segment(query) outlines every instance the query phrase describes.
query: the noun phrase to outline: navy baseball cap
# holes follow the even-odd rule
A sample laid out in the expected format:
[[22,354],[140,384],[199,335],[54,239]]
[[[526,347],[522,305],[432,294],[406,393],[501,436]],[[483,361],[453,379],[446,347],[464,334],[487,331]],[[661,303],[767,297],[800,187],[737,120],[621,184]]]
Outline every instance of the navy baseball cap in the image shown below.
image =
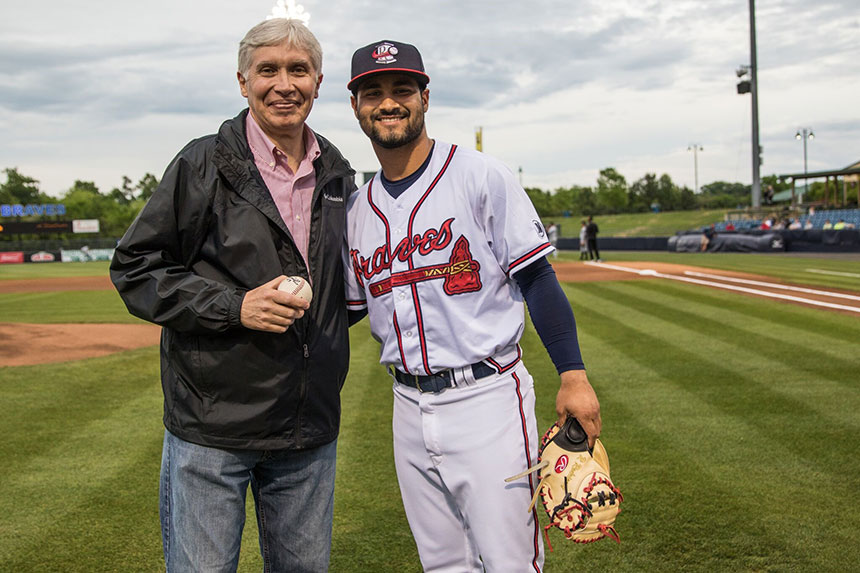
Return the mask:
[[356,50],[352,57],[351,74],[351,79],[347,86],[350,91],[355,91],[362,80],[375,74],[397,72],[415,77],[423,89],[429,82],[429,77],[425,72],[421,55],[414,45],[394,41],[384,40],[366,46]]

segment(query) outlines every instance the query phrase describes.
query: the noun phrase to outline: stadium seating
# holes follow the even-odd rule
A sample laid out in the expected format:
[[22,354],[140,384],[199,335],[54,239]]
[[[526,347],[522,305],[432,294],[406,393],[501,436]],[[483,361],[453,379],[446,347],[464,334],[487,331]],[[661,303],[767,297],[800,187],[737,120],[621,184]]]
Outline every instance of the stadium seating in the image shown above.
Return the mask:
[[761,220],[757,219],[752,220],[748,219],[743,220],[737,219],[735,220],[723,221],[715,223],[715,228],[717,232],[725,232],[728,225],[730,222],[734,227],[734,231],[743,231],[757,229],[761,226]]
[[[855,228],[860,229],[860,209],[840,209],[821,211],[817,211],[812,215],[801,215],[799,218],[801,224],[805,226],[808,219],[812,222],[812,228],[817,229],[821,229],[825,222],[829,220],[831,224],[835,224],[841,219],[848,225],[853,224]],[[762,219],[751,219],[740,220],[736,219],[734,220],[715,222],[715,228],[717,232],[725,232],[729,223],[733,224],[736,231],[743,231],[761,228]]]
[[801,222],[805,224],[807,219],[812,221],[813,228],[821,229],[826,220],[830,220],[831,224],[835,224],[841,219],[847,224],[853,224],[855,228],[860,228],[860,209],[836,209],[838,210],[817,211],[811,216],[805,215],[800,217]]

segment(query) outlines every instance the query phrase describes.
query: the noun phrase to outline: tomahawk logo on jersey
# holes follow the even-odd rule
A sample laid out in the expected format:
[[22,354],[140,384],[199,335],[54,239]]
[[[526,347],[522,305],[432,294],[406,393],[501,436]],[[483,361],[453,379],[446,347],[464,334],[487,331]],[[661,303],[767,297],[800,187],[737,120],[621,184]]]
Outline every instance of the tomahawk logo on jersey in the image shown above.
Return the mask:
[[373,307],[377,312],[370,312],[372,335],[382,342],[381,362],[408,373],[426,374],[470,364],[495,356],[517,354],[516,345],[523,331],[523,297],[511,274],[553,251],[530,201],[509,170],[498,161],[477,152],[437,141],[427,169],[399,198],[392,198],[381,185],[379,173],[348,200],[348,253],[345,259],[348,306],[355,309]]
[[[481,282],[479,273],[480,264],[472,258],[468,241],[462,234],[455,243],[449,259],[446,263],[421,266],[405,271],[391,273],[385,278],[370,283],[366,290],[374,298],[391,292],[393,286],[403,286],[422,281],[436,279],[444,279],[443,289],[446,294],[453,295],[480,290]],[[370,258],[365,258],[355,249],[349,250],[357,283],[363,287],[365,280],[371,280],[377,275],[391,268],[391,259],[396,257],[399,261],[407,262],[417,253],[419,261],[434,251],[444,250],[450,243],[452,235],[451,226],[454,221],[453,217],[446,220],[438,229],[430,228],[421,235],[403,238],[391,252],[387,244],[380,245]]]

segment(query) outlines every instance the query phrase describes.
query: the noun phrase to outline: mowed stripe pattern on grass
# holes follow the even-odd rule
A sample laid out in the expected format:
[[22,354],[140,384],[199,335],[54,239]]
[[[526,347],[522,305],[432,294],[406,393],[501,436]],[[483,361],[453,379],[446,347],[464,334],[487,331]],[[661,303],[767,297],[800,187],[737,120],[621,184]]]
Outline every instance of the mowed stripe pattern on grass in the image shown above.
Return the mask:
[[[157,346],[100,358],[49,365],[0,368],[0,397],[5,409],[0,425],[4,438],[0,443],[0,524],[0,571],[55,571],[88,573],[98,571],[163,571],[163,566],[158,508],[158,480],[164,431],[161,420],[162,400]],[[259,571],[261,567],[252,498],[248,495],[248,520],[243,538],[240,571]]]
[[114,323],[141,324],[143,321],[129,314],[117,292],[112,290],[90,291],[17,292],[13,293],[0,293],[0,319],[4,322],[42,323]]
[[[650,280],[565,285],[577,316],[586,362],[603,407],[604,437],[612,462],[614,478],[625,494],[625,510],[617,521],[623,545],[598,548],[593,565],[615,571],[656,570],[784,571],[789,570],[842,570],[846,552],[858,557],[850,539],[860,522],[859,512],[845,505],[857,492],[856,434],[860,424],[857,376],[860,366],[856,351],[860,322],[855,318],[666,281]],[[560,551],[570,559],[581,559],[584,550],[562,545]],[[543,376],[552,379],[551,368],[544,363]],[[540,352],[534,341],[529,353]],[[551,383],[542,397],[551,395]]]
[[0,456],[4,460],[0,470],[0,571],[157,571],[160,561],[157,498],[157,479],[162,435],[160,425],[161,398],[157,349],[148,348],[107,357],[68,363],[0,369],[0,393],[5,414],[0,419]]

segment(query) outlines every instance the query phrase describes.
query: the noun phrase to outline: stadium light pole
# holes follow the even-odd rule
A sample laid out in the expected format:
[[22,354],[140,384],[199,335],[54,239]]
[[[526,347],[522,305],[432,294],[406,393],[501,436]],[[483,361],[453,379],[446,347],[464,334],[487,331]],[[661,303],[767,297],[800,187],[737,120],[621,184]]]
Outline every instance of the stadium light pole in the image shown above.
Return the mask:
[[699,144],[695,143],[691,143],[687,149],[688,151],[692,150],[694,155],[694,193],[698,194],[698,170],[697,155],[698,151],[703,151],[703,147]]
[[761,207],[761,189],[760,166],[762,162],[762,148],[759,143],[758,97],[757,78],[757,66],[755,22],[755,5],[754,0],[749,0],[750,36],[750,44],[751,58],[750,65],[742,65],[737,71],[737,76],[743,80],[737,85],[737,94],[751,93],[752,103],[752,182],[751,191],[752,206],[757,209]]
[[755,4],[754,0],[749,0],[750,36],[751,63],[750,67],[751,83],[752,115],[752,164],[753,170],[752,193],[752,203],[755,208],[761,207],[761,191],[760,166],[762,161],[759,143],[758,93],[757,82],[757,57],[756,42],[755,19]]
[[[794,139],[802,140],[803,144],[803,153],[804,175],[808,174],[807,165],[807,140],[813,140],[815,136],[811,128],[803,128],[798,129]],[[808,179],[804,178],[804,196],[808,190]]]

